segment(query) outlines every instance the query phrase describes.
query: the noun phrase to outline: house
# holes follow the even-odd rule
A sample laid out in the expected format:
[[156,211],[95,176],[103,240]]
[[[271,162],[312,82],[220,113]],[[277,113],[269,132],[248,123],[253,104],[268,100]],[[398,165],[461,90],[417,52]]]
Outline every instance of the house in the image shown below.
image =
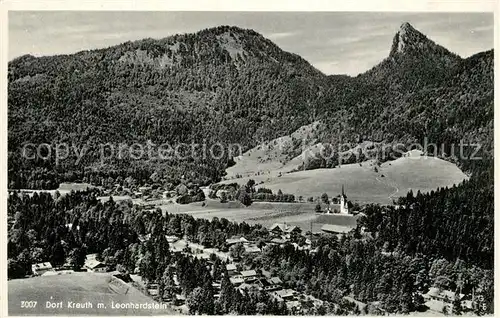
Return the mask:
[[254,284],[252,284],[244,283],[237,287],[237,289],[242,293],[242,295],[245,289],[249,291],[252,290],[260,290],[260,287],[258,285]]
[[231,263],[232,264],[227,264],[226,266],[226,270],[229,276],[233,276],[237,274],[237,272],[236,265]]
[[290,226],[285,229],[285,232],[290,234],[294,233],[299,234],[303,231],[298,227],[296,226]]
[[276,277],[273,277],[276,279],[268,278],[262,278],[257,281],[257,284],[264,290],[269,292],[271,291],[275,291],[283,288],[281,286],[282,283],[280,279]]
[[364,312],[365,308],[366,308],[367,304],[363,302],[357,300],[352,297],[348,296],[344,296],[343,299],[356,305],[358,309],[362,312]]
[[241,271],[241,275],[243,278],[245,282],[252,282],[256,280],[257,278],[257,274],[255,270],[249,270],[245,271]]
[[86,260],[96,260],[98,255],[98,253],[93,253],[91,254],[87,254],[86,256]]
[[85,261],[84,268],[88,270],[86,271],[95,272],[106,272],[107,270],[107,266],[103,263],[95,259],[88,259]]
[[292,300],[294,301],[287,301],[285,302],[287,309],[291,311],[294,310],[301,310],[302,307],[300,302],[296,300]]
[[45,272],[54,271],[54,270],[50,262],[46,262],[42,263],[32,264],[31,267],[33,274],[34,275],[39,276],[44,274]]
[[232,285],[237,286],[238,286],[244,283],[244,279],[240,276],[234,276],[236,277],[231,277],[229,278]]
[[147,290],[149,294],[149,295],[153,296],[157,296],[159,293],[159,285],[157,284],[150,284],[147,288]]
[[273,294],[278,300],[279,301],[285,301],[294,300],[296,293],[294,290],[290,289],[284,289],[282,290],[274,291]]
[[170,235],[165,235],[165,237],[168,243],[174,243],[178,241],[180,239],[176,236]]
[[287,243],[288,241],[288,240],[281,238],[273,238],[270,242],[271,244],[276,245],[283,245]]
[[246,238],[242,237],[232,237],[228,239],[227,239],[225,243],[227,247],[228,246],[229,247],[235,244],[239,243],[248,244],[249,242]]
[[175,306],[180,306],[184,305],[186,301],[186,297],[180,294],[176,294],[174,297],[173,301]]
[[261,249],[254,245],[250,245],[252,246],[245,246],[245,253],[250,254],[257,254],[261,253]]
[[280,235],[286,231],[287,227],[288,226],[284,223],[275,223],[269,228],[269,232],[274,233],[272,234]]
[[278,277],[272,277],[268,279],[271,283],[271,284],[276,285],[281,285],[283,284],[282,280]]
[[347,226],[336,225],[330,224],[324,224],[321,228],[322,231],[327,233],[336,234],[344,234],[350,232],[352,228]]
[[310,245],[306,245],[300,246],[300,245],[296,243],[292,243],[292,244],[296,250],[300,251],[309,250],[310,250],[311,246]]
[[[427,293],[423,295],[425,301],[426,300],[434,300],[446,302],[451,304],[455,298],[455,293],[449,290],[439,290],[441,289],[435,287],[431,287]],[[458,295],[460,299],[461,300],[462,300],[464,296],[464,294],[460,294]]]
[[262,276],[263,276],[267,278],[271,278],[272,276],[271,272],[263,269],[261,270]]
[[[441,312],[445,308],[449,311],[452,307],[453,302],[457,295],[453,292],[449,290],[442,290],[435,287],[431,287],[427,293],[423,295],[425,301],[425,305],[432,310],[437,312]],[[466,310],[469,309],[473,309],[473,301],[469,299],[464,299],[465,295],[461,293],[458,296],[460,300],[462,308]]]

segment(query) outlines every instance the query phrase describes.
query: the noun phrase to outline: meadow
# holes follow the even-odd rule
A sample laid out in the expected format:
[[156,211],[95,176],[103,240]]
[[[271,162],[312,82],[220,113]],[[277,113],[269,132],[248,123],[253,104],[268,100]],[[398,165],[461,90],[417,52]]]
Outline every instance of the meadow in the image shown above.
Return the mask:
[[273,173],[221,181],[221,183],[232,183],[245,184],[249,179],[253,179],[258,183],[257,187],[264,187],[276,192],[280,190],[284,193],[294,194],[296,198],[301,195],[304,199],[310,197],[318,198],[323,193],[327,193],[330,197],[339,195],[343,185],[349,201],[361,204],[371,203],[391,204],[393,200],[399,196],[404,196],[411,189],[415,192],[419,191],[426,192],[442,187],[449,187],[468,178],[456,165],[447,161],[433,157],[421,156],[417,153],[413,153],[405,157],[386,162],[377,167],[373,160],[354,164],[344,165],[331,169],[320,169],[300,171],[282,174]]

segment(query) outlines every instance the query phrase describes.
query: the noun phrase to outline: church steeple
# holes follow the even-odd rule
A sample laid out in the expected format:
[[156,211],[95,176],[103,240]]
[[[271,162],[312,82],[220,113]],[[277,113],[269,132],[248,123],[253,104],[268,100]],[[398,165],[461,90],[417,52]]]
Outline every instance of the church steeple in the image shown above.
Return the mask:
[[343,184],[342,187],[342,192],[340,198],[340,213],[343,214],[349,214],[349,211],[347,202],[346,198],[348,197],[345,195],[344,186]]
[[347,196],[345,194],[344,188],[344,184],[342,184],[342,188],[341,195],[342,198],[346,198]]

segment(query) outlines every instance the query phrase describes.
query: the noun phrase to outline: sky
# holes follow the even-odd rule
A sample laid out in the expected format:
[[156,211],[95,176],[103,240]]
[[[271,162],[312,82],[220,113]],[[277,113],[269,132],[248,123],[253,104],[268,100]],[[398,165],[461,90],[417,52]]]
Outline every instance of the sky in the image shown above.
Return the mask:
[[9,60],[25,54],[38,56],[73,53],[89,49],[103,48],[129,41],[147,38],[163,38],[174,34],[195,32],[202,29],[222,25],[231,25],[253,29],[273,41],[284,50],[301,56],[314,66],[326,74],[339,74],[356,75],[369,69],[388,56],[394,35],[403,22],[408,22],[435,42],[463,57],[494,48],[494,19],[492,13],[407,13],[321,12],[174,12],[46,11],[9,11]]

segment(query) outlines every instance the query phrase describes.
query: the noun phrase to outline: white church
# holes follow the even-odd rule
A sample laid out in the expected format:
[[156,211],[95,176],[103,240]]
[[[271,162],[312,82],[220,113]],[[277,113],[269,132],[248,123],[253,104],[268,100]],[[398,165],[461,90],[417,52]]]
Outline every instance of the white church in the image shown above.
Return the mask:
[[327,214],[331,214],[338,213],[346,215],[350,214],[348,204],[347,197],[344,190],[344,186],[342,184],[342,189],[340,197],[340,201],[339,204],[330,203],[325,212]]

